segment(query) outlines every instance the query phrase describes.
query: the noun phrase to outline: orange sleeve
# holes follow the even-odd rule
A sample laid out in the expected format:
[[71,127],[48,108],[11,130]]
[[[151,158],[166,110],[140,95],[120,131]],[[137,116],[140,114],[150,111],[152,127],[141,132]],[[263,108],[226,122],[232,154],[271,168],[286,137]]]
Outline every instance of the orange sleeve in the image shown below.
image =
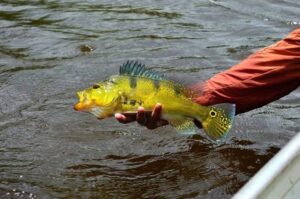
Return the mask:
[[209,105],[228,102],[236,104],[237,113],[241,113],[260,107],[280,98],[297,88],[300,84],[300,27],[299,27],[282,40],[253,54],[238,64],[229,69],[214,76],[205,83],[202,89],[202,95],[196,98],[196,102],[205,105]]

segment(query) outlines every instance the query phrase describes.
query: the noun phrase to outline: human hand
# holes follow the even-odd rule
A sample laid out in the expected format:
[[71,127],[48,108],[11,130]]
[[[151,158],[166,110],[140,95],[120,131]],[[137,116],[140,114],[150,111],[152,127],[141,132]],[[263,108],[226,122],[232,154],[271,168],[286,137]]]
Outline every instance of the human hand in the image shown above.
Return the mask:
[[[145,126],[149,129],[153,129],[169,124],[168,121],[161,119],[162,105],[158,103],[157,103],[154,108],[152,112],[150,111],[145,111],[143,107],[139,107],[137,113],[117,113],[116,112],[115,117],[119,122],[124,124],[129,123],[135,121],[137,121],[140,125]],[[202,128],[201,122],[197,121],[199,120],[194,120],[195,125],[199,128]]]
[[121,123],[129,123],[135,121],[136,121],[141,125],[146,127],[149,129],[154,129],[168,124],[168,121],[161,119],[162,107],[162,105],[158,103],[157,103],[152,111],[145,111],[143,107],[139,107],[137,111],[137,113],[117,113],[115,114],[115,118]]

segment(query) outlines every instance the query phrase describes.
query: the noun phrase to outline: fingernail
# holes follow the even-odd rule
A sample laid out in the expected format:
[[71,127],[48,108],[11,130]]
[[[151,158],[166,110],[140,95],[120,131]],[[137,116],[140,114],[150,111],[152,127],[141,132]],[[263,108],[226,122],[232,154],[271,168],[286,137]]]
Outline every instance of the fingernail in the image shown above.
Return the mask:
[[163,106],[159,103],[157,103],[156,105],[156,109],[157,108],[161,109],[162,107]]
[[162,105],[161,104],[157,104],[155,108],[157,109],[155,110],[160,110],[158,111],[162,110]]
[[138,111],[144,111],[144,108],[142,107],[138,107]]
[[124,116],[122,114],[118,113],[116,113],[115,116],[115,118],[120,119],[124,119]]

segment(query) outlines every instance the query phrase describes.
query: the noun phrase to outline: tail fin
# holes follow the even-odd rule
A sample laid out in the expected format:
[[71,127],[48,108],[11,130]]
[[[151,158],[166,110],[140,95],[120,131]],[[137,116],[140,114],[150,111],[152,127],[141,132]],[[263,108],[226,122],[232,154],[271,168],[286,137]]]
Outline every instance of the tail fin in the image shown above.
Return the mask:
[[235,112],[235,104],[223,103],[224,104],[219,104],[211,106],[208,107],[209,112],[206,118],[202,121],[202,125],[207,135],[211,138],[215,140],[218,140],[225,137],[231,128],[233,123]]

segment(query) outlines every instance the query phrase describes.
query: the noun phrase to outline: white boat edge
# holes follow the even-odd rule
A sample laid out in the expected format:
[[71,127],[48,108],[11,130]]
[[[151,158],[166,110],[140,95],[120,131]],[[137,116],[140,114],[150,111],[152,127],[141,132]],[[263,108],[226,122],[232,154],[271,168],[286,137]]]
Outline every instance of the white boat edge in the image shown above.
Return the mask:
[[284,147],[245,184],[231,199],[273,199],[277,198],[286,199],[300,199],[300,131],[296,136],[291,139]]

